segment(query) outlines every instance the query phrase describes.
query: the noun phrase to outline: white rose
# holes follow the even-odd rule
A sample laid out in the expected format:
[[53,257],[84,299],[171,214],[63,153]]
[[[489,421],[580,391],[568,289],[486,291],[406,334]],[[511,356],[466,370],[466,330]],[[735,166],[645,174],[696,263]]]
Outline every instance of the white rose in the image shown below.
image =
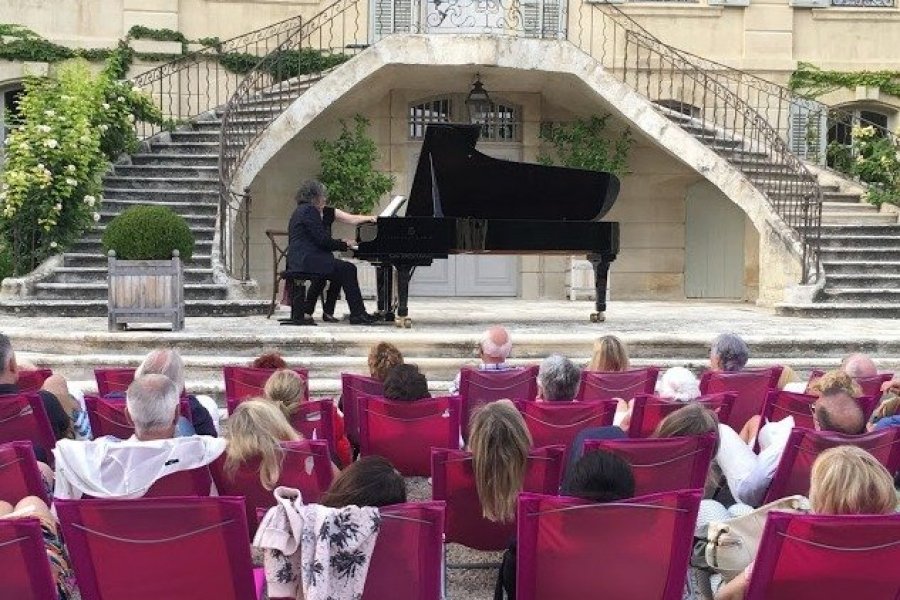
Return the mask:
[[102,124],[98,127],[101,132],[105,132],[108,130],[108,126],[106,124]]
[[46,125],[41,124],[37,126],[38,131],[39,131],[43,133],[48,133],[51,131],[51,127]]
[[94,196],[92,195],[87,195],[84,197],[84,201],[88,206],[92,206],[95,204],[96,200]]
[[93,220],[96,222],[98,222],[99,221],[101,217],[99,213],[95,212],[94,212],[92,216]]
[[45,166],[43,163],[39,163],[37,166],[37,169],[42,171],[45,170]]
[[74,174],[76,171],[77,170],[75,166],[70,164],[66,166],[66,172],[71,173],[69,174]]
[[61,203],[57,203],[54,207],[55,211],[59,212],[62,211],[62,207],[63,208]]
[[103,103],[102,106],[102,108],[106,110],[110,109],[110,105],[107,103]]
[[135,117],[133,114],[129,114],[127,117],[128,121],[132,123],[136,122],[135,121]]
[[74,178],[68,177],[70,178],[66,178],[66,183],[70,186],[76,186],[78,182]]
[[118,96],[117,98],[117,102],[122,103],[126,102],[123,96]]
[[46,110],[44,114],[48,117],[54,117],[55,115],[55,111],[51,110]]
[[53,139],[49,139],[44,141],[44,146],[53,149],[57,148],[59,144],[57,140]]
[[53,241],[48,245],[51,246],[49,247],[54,249],[58,247],[58,246],[57,242]]

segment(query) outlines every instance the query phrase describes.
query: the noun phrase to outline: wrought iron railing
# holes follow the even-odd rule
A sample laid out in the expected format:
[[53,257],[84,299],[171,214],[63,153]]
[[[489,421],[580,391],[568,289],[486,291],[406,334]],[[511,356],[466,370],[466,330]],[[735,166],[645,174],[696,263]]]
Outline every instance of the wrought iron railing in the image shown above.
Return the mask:
[[[821,224],[822,196],[817,179],[791,149],[779,131],[780,110],[763,110],[760,101],[751,96],[759,90],[742,84],[741,72],[717,64],[714,70],[687,53],[663,43],[614,5],[582,3],[573,16],[575,23],[570,25],[570,41],[601,62],[607,71],[653,102],[667,116],[679,118],[683,126],[742,172],[767,198],[773,210],[789,228],[791,236],[802,246],[802,282],[814,282],[819,276],[818,252]],[[776,124],[769,123],[774,116]]]

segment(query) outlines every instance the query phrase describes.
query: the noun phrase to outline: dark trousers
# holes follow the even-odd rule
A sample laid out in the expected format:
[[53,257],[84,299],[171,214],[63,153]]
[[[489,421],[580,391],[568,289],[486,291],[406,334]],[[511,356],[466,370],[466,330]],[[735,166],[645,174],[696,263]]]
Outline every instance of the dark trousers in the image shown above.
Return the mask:
[[[332,281],[331,282],[325,279],[316,279],[311,283],[306,298],[307,306],[312,309],[306,313],[311,314],[319,297],[325,292],[322,304],[324,313],[333,316],[340,293],[340,285]],[[326,284],[328,284],[327,291],[325,289]]]
[[[365,306],[362,298],[357,276],[357,270],[354,264],[344,260],[336,259],[334,268],[331,274],[325,278],[337,289],[343,290],[351,315],[359,315],[365,312]],[[305,312],[307,314],[312,314],[321,291],[315,295],[311,293],[307,294]]]

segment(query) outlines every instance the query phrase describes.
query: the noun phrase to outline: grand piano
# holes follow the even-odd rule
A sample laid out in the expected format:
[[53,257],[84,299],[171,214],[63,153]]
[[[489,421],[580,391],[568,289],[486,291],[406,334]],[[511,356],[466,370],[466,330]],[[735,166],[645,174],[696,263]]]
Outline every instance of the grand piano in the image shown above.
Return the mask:
[[[596,310],[590,317],[595,322],[604,320],[608,270],[619,249],[619,223],[599,221],[611,209],[619,190],[619,178],[609,173],[507,161],[486,156],[474,149],[481,129],[479,125],[439,124],[427,128],[410,194],[406,202],[395,200],[391,205],[400,208],[391,216],[380,216],[376,222],[358,225],[355,258],[371,262],[376,266],[378,289],[378,312],[387,320],[394,320],[398,327],[411,327],[408,311],[409,284],[415,268],[455,254],[533,254],[586,255],[595,270]],[[393,297],[395,273],[397,297]],[[399,216],[405,203],[405,216]]]

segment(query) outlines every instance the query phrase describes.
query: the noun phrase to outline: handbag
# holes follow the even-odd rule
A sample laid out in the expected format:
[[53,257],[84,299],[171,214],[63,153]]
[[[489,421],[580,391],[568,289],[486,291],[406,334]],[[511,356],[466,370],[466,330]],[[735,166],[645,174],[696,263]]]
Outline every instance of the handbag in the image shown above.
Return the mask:
[[695,543],[692,561],[692,566],[709,570],[722,575],[726,580],[730,580],[749,566],[755,559],[768,514],[772,510],[802,513],[810,511],[809,500],[802,496],[796,495],[778,500],[760,507],[748,514],[723,521],[713,521],[708,524],[705,532],[701,529],[695,536]]

